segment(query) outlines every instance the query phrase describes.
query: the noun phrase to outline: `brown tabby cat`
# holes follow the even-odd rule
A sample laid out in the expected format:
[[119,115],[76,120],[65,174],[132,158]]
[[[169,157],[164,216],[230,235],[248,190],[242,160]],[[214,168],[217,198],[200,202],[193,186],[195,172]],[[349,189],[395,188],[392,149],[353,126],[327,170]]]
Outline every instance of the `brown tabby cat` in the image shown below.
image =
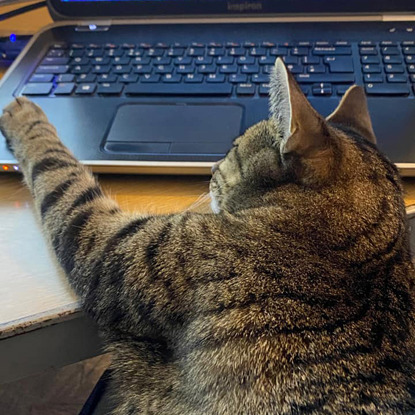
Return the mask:
[[114,414],[201,415],[339,414],[415,414],[414,349],[414,270],[411,263],[401,184],[396,168],[377,150],[363,89],[351,87],[334,113],[325,120],[313,109],[279,59],[271,79],[271,119],[255,125],[236,141],[224,160],[215,166],[210,188],[216,214],[188,213],[147,217],[122,213],[115,202],[106,197],[90,172],[77,161],[63,145],[41,109],[23,97],[8,105],[0,121],[1,129],[22,168],[48,239],[88,313],[97,321],[113,357]]

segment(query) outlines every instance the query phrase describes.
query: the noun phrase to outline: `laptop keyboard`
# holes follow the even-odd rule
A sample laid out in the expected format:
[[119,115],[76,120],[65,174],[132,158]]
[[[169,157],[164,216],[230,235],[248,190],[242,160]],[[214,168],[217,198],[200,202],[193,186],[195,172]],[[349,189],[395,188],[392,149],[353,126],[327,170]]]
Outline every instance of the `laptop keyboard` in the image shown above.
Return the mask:
[[357,44],[345,41],[329,42],[317,42],[275,43],[271,42],[253,43],[249,42],[239,43],[235,42],[202,44],[196,42],[189,45],[160,43],[154,44],[65,44],[61,43],[52,45],[22,90],[20,94],[56,97],[61,96],[218,96],[248,97],[269,95],[269,75],[277,56],[282,58],[299,83],[304,93],[309,96],[324,96],[343,95],[352,83],[362,83],[368,96],[415,96],[415,41],[396,42],[390,41],[377,42],[363,41]]

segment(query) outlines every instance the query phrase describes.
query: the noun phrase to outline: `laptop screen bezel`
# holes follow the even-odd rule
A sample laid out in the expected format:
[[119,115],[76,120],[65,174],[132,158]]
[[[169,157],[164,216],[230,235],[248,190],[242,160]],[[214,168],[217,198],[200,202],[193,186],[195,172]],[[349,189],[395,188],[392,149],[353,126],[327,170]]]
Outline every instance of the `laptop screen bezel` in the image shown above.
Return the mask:
[[283,0],[279,1],[271,0],[150,0],[116,1],[74,1],[48,0],[48,5],[54,15],[59,15],[64,18],[119,18],[164,17],[219,16],[219,15],[243,17],[248,16],[335,14],[371,14],[394,13],[406,13],[415,12],[415,0],[352,0],[344,1],[322,0]]

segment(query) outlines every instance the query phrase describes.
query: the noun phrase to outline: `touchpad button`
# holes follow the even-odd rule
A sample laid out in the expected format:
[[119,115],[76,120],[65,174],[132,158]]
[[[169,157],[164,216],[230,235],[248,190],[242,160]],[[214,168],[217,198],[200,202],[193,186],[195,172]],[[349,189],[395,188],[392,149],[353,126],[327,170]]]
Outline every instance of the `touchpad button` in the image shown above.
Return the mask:
[[169,154],[222,155],[228,151],[234,139],[240,135],[244,108],[239,105],[219,105],[203,104],[199,105],[193,104],[189,105],[177,104],[128,104],[120,107],[117,112],[113,121],[104,145],[104,150],[111,153],[136,154]]

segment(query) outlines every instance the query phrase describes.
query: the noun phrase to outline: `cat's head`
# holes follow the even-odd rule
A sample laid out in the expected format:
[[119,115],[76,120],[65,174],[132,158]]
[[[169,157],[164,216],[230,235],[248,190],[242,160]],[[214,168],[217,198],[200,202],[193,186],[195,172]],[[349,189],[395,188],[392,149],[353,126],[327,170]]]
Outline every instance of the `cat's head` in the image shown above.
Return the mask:
[[361,87],[353,86],[347,91],[336,110],[325,119],[311,106],[293,77],[287,70],[281,59],[278,59],[270,79],[270,119],[256,124],[235,140],[232,147],[224,159],[214,165],[210,188],[213,212],[225,211],[234,212],[241,209],[261,206],[264,202],[264,195],[277,192],[281,188],[288,186],[292,189],[313,189],[321,191],[335,184],[340,185],[347,182],[366,183],[374,186],[392,171],[396,173],[396,169],[377,149],[364,91]]

